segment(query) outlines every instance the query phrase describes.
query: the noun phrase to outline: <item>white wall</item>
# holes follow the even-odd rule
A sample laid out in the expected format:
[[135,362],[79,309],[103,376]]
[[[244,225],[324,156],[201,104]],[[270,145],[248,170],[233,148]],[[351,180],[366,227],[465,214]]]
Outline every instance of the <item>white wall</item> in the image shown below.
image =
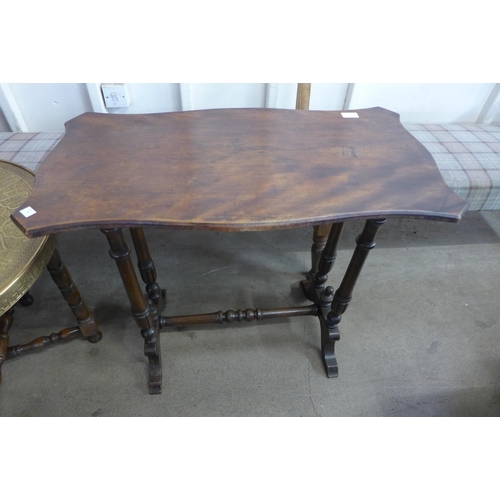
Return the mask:
[[0,132],[5,131],[10,131],[11,129],[4,114],[2,109],[0,107]]
[[85,84],[28,84],[21,83],[8,85],[20,110],[29,131],[49,131],[64,130],[64,122],[76,116],[92,109]]
[[266,101],[266,84],[253,84],[237,83],[233,84],[215,83],[188,83],[180,85],[183,102],[182,100],[182,106],[184,110],[189,109],[205,109],[228,108],[246,108],[265,107]]
[[344,106],[349,89],[349,84],[343,83],[344,84],[319,83],[311,85],[310,110],[337,110],[344,109]]
[[127,108],[121,108],[109,109],[108,112],[125,114],[126,113],[156,113],[172,111],[181,111],[180,85],[175,83],[127,83],[126,87],[130,98],[130,106]]
[[352,94],[348,104],[351,109],[380,106],[400,113],[402,122],[413,123],[448,123],[475,122],[483,106],[494,88],[495,84],[361,84],[353,85]]
[[[181,83],[126,83],[131,102],[129,107],[108,110],[104,107],[99,84],[70,83],[62,84],[11,83],[0,85],[0,131],[18,130],[27,131],[63,131],[65,122],[86,111],[121,113],[146,113],[215,108],[267,107],[293,109],[295,105],[297,83]],[[310,109],[324,110],[354,109],[381,106],[399,113],[403,123],[449,123],[472,122],[486,123],[500,121],[500,84],[489,83],[461,84],[394,84],[364,83],[358,84],[336,83],[313,83],[311,92]]]

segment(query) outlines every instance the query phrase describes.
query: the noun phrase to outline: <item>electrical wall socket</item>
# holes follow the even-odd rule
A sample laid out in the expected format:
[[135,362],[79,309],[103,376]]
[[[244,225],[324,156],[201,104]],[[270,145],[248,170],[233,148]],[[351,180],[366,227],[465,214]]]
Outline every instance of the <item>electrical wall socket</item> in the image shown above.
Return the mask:
[[125,84],[101,84],[101,90],[103,95],[104,101],[106,108],[119,108],[128,107],[130,104],[130,99],[128,94],[127,89]]

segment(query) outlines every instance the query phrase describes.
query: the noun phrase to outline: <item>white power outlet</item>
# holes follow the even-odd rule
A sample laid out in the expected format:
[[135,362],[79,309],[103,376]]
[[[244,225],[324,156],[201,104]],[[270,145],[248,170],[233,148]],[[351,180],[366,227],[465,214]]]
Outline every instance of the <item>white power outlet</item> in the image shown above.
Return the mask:
[[128,107],[130,104],[130,100],[125,84],[101,84],[101,88],[106,108],[119,108]]

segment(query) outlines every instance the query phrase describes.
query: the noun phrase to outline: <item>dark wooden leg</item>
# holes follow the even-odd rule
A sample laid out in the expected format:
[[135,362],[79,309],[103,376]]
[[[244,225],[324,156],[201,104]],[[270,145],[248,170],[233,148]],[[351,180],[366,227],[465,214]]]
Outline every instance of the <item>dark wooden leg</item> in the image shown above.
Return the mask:
[[19,304],[23,306],[23,307],[27,307],[31,306],[34,302],[34,299],[32,295],[28,292],[19,300]]
[[156,283],[157,276],[154,263],[151,257],[144,232],[143,228],[131,228],[130,231],[138,259],[138,266],[142,279],[146,285],[146,289],[149,299],[153,300],[156,304],[158,302],[162,293],[160,286]]
[[8,334],[13,321],[13,316],[14,310],[10,309],[0,317],[0,385],[2,382],[2,376],[1,369],[3,364],[7,358],[8,349],[9,343],[9,336]]
[[340,223],[332,224],[331,227],[326,244],[322,250],[316,272],[312,279],[313,284],[316,289],[323,289],[328,278],[328,274],[332,269],[336,259],[337,253],[337,248],[344,226],[344,222]]
[[302,281],[302,285],[305,296],[318,307],[318,316],[321,328],[321,344],[323,359],[328,377],[338,377],[338,367],[335,352],[335,342],[340,339],[338,325],[351,300],[354,287],[370,250],[375,247],[375,237],[380,227],[387,220],[368,220],[365,224],[363,231],[356,239],[357,245],[341,284],[335,294],[331,286],[325,287],[328,275],[332,268],[336,258],[336,250],[343,228],[343,223],[337,223],[332,225],[328,239],[325,245],[318,263],[318,268],[316,272],[310,279]]
[[92,313],[83,300],[78,289],[73,281],[69,272],[63,263],[57,249],[56,248],[47,266],[49,273],[61,292],[63,297],[70,307],[78,322],[80,330],[85,338],[92,343],[96,343],[100,341],[102,337],[99,327]]
[[335,262],[337,253],[337,248],[344,226],[344,222],[331,225],[330,231],[326,242],[323,247],[316,271],[309,279],[302,282],[303,291],[306,297],[318,306],[319,311],[318,316],[320,322],[321,332],[321,342],[323,357],[329,378],[338,375],[338,369],[334,350],[335,340],[339,340],[338,332],[330,334],[326,325],[326,317],[330,310],[334,290],[331,286],[325,287],[328,276]]
[[311,248],[311,258],[312,266],[309,272],[309,277],[311,278],[315,275],[318,270],[318,266],[322,251],[324,249],[330,230],[331,225],[323,225],[321,226],[314,226],[313,231],[313,244]]
[[115,261],[121,277],[132,308],[132,313],[138,325],[141,329],[141,334],[145,341],[145,354],[149,360],[149,385],[151,394],[160,394],[162,380],[161,357],[159,338],[159,321],[157,315],[153,316],[150,308],[150,304],[143,295],[130,255],[130,249],[125,240],[121,228],[101,230],[107,238],[110,248],[110,255]]
[[320,295],[324,288],[328,278],[328,274],[332,269],[336,259],[337,252],[337,248],[344,226],[344,222],[340,223],[332,224],[326,245],[325,244],[320,257],[316,272],[307,280],[301,282],[304,293],[306,297],[320,307]]
[[325,366],[328,377],[333,377],[338,376],[338,368],[335,353],[335,341],[339,340],[340,336],[338,326],[342,317],[351,301],[354,288],[369,252],[376,246],[375,239],[378,230],[387,220],[367,220],[363,230],[356,240],[357,245],[341,284],[335,293],[331,302],[330,310],[327,315],[322,335],[322,349]]

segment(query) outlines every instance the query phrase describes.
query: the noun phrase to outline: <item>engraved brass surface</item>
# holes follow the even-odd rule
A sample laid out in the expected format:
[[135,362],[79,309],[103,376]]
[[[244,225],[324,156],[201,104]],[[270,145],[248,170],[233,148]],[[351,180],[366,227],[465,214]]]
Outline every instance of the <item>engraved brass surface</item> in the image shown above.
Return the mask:
[[29,239],[13,223],[10,218],[10,214],[15,210],[20,207],[32,192],[35,180],[34,174],[29,170],[19,165],[6,161],[0,160],[0,315],[5,313],[9,309],[25,294],[42,273],[56,247],[57,237],[51,236]]

